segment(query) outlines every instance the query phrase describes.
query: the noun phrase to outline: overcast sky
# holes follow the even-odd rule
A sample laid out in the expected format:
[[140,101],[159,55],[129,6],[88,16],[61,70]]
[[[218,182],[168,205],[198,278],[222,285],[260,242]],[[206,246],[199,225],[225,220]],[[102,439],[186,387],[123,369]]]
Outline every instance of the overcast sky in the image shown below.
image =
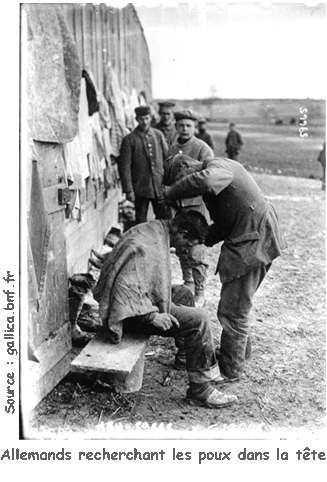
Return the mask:
[[150,8],[150,2],[134,3],[143,27],[149,48],[152,66],[153,98],[187,98],[206,97],[214,95],[224,98],[326,98],[326,3],[320,3],[310,7],[303,3],[276,3],[268,7],[255,3],[237,3],[224,6],[220,3],[182,3],[170,2],[171,8],[167,2]]

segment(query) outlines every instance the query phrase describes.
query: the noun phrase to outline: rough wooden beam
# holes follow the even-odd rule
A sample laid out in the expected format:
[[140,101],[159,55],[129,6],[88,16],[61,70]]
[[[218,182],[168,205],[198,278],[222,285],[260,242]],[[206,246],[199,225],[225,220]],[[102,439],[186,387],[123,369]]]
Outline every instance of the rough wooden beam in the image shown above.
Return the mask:
[[110,344],[100,332],[91,340],[77,357],[73,361],[71,367],[71,372],[87,375],[89,377],[112,383],[119,392],[134,392],[139,390],[142,385],[144,366],[144,359],[147,337],[138,335],[124,334],[122,341],[118,344]]

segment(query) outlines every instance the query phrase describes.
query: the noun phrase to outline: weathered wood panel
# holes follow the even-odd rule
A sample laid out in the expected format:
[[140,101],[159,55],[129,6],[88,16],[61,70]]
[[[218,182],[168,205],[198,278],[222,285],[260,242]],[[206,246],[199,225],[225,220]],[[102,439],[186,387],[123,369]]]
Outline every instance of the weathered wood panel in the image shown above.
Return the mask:
[[86,273],[88,270],[88,260],[91,254],[91,249],[100,250],[103,244],[104,239],[110,228],[117,225],[118,221],[118,202],[120,199],[120,192],[117,190],[109,190],[106,199],[103,192],[97,195],[97,208],[95,209],[92,200],[85,207],[82,223],[75,220],[66,221],[65,230],[65,234],[67,250],[67,271],[69,277],[77,273]]
[[84,32],[82,20],[82,12],[80,9],[76,9],[74,13],[74,34],[77,48],[79,57],[81,59],[85,58],[84,57],[83,44],[83,40]]
[[131,92],[132,88],[136,89],[138,93],[145,91],[148,100],[152,99],[151,65],[148,48],[143,30],[133,5],[129,4],[120,10],[104,4],[77,4],[60,4],[77,46],[83,68],[91,69],[99,89],[103,90],[104,80],[104,71],[107,61],[111,62],[117,74],[121,87]]
[[148,337],[139,335],[125,334],[119,344],[110,344],[102,333],[98,333],[72,362],[72,372],[84,376],[107,381],[112,382],[117,390],[125,393],[138,391],[142,387],[145,351]]
[[62,152],[62,146],[58,144],[44,143],[34,142],[35,150],[44,190],[46,207],[48,208],[48,218],[51,232],[48,250],[48,258],[44,291],[39,301],[39,311],[33,315],[39,320],[33,324],[32,335],[32,346],[37,347],[48,337],[55,335],[63,324],[68,321],[67,276],[66,249],[64,231],[64,226],[65,216],[64,212],[65,206],[60,206],[56,198],[58,192],[58,188],[63,187],[64,172]]
[[44,290],[39,302],[39,308],[38,312],[33,313],[33,321],[30,332],[32,346],[37,347],[46,339],[55,335],[61,327],[69,319],[68,310],[68,297],[67,293],[68,289],[65,240],[63,231],[64,217],[63,211],[59,211],[49,216],[51,233],[48,250],[48,259]]
[[70,352],[69,352],[45,374],[38,379],[34,385],[26,386],[23,389],[23,394],[22,394],[24,403],[23,410],[23,414],[26,413],[26,417],[23,418],[23,422],[27,423],[28,413],[62,380],[67,374],[69,372],[71,360]]
[[103,334],[98,333],[87,345],[72,363],[77,371],[82,371],[87,370],[110,373],[117,373],[126,376],[130,374],[139,358],[144,352],[148,337],[139,335],[125,334],[120,344],[114,344],[108,343]]
[[[65,170],[62,145],[36,142],[35,146],[37,159],[43,186],[45,203],[51,229],[46,276],[43,294],[39,300],[38,310],[36,303],[31,308],[29,337],[36,354],[40,360],[40,364],[28,362],[27,367],[28,375],[24,383],[25,394],[27,389],[28,393],[24,400],[29,408],[33,407],[69,372],[71,342],[68,303],[68,277],[76,273],[88,271],[88,259],[92,248],[99,250],[110,227],[118,224],[118,203],[122,197],[119,187],[100,192],[94,188],[92,180],[86,180],[86,187],[80,190],[80,199],[83,212],[82,221],[65,220],[65,206],[60,206],[58,200],[58,189],[65,187]],[[151,85],[151,66],[144,34],[133,5],[129,4],[121,10],[104,4],[59,4],[76,45],[81,62],[81,67],[93,74],[97,88],[102,92],[104,88],[106,64],[110,61],[117,74],[121,87],[129,95],[134,87],[138,93],[144,91],[150,101],[152,96]]]
[[63,207],[62,205],[59,205],[58,200],[58,193],[59,189],[64,189],[68,186],[64,183],[60,183],[60,184],[46,188],[43,189],[44,200],[45,202],[46,210],[48,214],[51,214],[58,211],[62,211]]
[[90,5],[86,5],[81,11],[82,17],[83,39],[83,49],[85,62],[84,60],[84,66],[83,66],[85,70],[92,70],[92,64],[90,63],[93,56],[91,45],[91,28],[92,30],[91,22],[91,18],[89,13],[89,9],[93,7]]
[[[111,7],[103,4],[62,4],[65,17],[76,42],[81,60],[82,67],[93,74],[97,88],[103,92],[105,83],[105,73],[107,62],[111,63],[117,74],[121,87],[129,95],[134,87],[139,94],[143,90],[151,100],[151,66],[147,47],[143,31],[134,8],[131,4],[121,9]],[[80,201],[82,206],[83,218],[82,222],[71,219],[65,221],[65,233],[67,244],[67,265],[69,277],[73,275],[75,269],[79,272],[86,272],[91,248],[98,249],[102,245],[104,236],[112,226],[118,224],[118,202],[120,198],[120,189],[109,189],[102,208],[101,201],[102,194],[96,191],[91,180],[86,179],[86,188],[80,189]]]
[[[70,351],[71,347],[70,339],[71,337],[71,324],[67,321],[58,331],[56,335],[47,337],[34,351],[35,356],[39,361],[39,363],[32,363],[30,369],[29,382],[32,387],[36,383],[38,379],[42,377],[55,365]],[[51,358],[49,355],[51,353]]]

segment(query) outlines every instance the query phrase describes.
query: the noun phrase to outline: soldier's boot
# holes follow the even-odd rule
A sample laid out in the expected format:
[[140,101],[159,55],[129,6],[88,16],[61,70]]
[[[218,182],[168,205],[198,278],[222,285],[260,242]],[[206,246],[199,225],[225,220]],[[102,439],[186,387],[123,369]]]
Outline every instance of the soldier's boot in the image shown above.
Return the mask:
[[173,367],[177,370],[185,370],[186,368],[186,357],[185,342],[184,338],[176,338],[175,340],[175,344],[178,349],[178,350],[175,356],[175,359]]

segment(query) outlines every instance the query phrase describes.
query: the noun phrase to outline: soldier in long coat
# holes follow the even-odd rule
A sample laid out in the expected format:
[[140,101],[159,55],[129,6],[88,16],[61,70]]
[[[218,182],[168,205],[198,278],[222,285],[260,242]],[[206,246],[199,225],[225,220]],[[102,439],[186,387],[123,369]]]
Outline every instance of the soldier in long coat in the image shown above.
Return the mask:
[[[246,351],[250,329],[249,315],[251,310],[253,297],[271,266],[273,260],[280,255],[286,244],[281,232],[275,208],[265,197],[252,177],[239,162],[224,158],[217,158],[201,162],[180,155],[175,161],[188,166],[186,176],[181,178],[178,182],[166,190],[166,199],[173,200],[202,195],[207,208],[213,221],[205,245],[210,246],[223,242],[217,268],[222,284],[218,312],[218,318],[222,328],[220,351],[218,356],[221,373],[230,381],[238,380],[240,375],[244,371]],[[195,172],[189,174],[191,168]]]
[[168,146],[165,138],[162,132],[150,127],[151,123],[151,110],[149,106],[140,106],[135,109],[136,118],[138,125],[134,130],[124,138],[122,142],[118,164],[119,172],[123,191],[126,195],[127,199],[135,204],[135,220],[136,224],[146,222],[149,204],[151,202],[156,218],[161,219],[165,217],[165,211],[162,203],[163,191],[163,163],[168,151]]

